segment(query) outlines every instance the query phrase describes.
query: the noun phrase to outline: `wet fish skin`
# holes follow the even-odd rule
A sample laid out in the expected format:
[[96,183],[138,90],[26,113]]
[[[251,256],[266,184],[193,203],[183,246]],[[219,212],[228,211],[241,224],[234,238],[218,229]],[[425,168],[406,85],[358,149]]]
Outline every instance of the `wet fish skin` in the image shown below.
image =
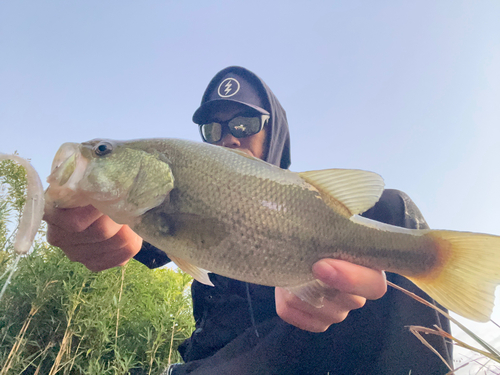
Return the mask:
[[[202,282],[210,283],[204,269],[229,277],[258,284],[285,287],[314,305],[321,305],[323,285],[314,279],[311,270],[314,263],[323,258],[342,259],[365,266],[398,273],[409,278],[450,309],[477,320],[487,320],[493,305],[493,298],[478,299],[477,289],[484,289],[491,296],[500,279],[500,242],[498,237],[446,231],[408,230],[355,220],[355,215],[371,207],[378,199],[383,190],[383,181],[371,172],[337,170],[297,173],[282,169],[236,151],[206,144],[173,139],[153,139],[124,142],[96,140],[79,145],[64,146],[63,159],[69,160],[67,149],[72,147],[77,161],[73,172],[54,170],[48,180],[51,184],[47,192],[59,206],[92,204],[115,221],[129,225],[146,241],[163,250],[183,269]],[[479,282],[477,272],[466,267],[465,273],[471,273],[471,291],[461,270],[457,277],[455,260],[480,254],[485,247],[483,281]],[[460,244],[466,242],[465,255],[456,255],[455,236]],[[464,288],[468,290],[470,302],[462,309]],[[65,169],[65,161],[59,163]]]
[[[429,263],[435,263],[435,253],[431,250],[426,258],[421,255],[428,248],[420,243],[432,242],[428,239],[412,238],[408,240],[406,235],[387,233],[354,224],[324,204],[317,191],[295,173],[281,169],[252,158],[236,157],[230,150],[203,144],[168,141],[158,149],[164,149],[175,179],[175,188],[170,197],[168,205],[162,205],[148,212],[132,227],[148,241],[166,250],[168,254],[185,259],[192,264],[247,281],[267,285],[294,286],[313,280],[311,267],[318,260],[327,257],[341,258],[376,268],[402,272],[412,275],[428,272]],[[401,250],[402,239],[413,242],[414,256],[412,260],[408,255],[410,249]],[[165,223],[178,224],[174,230],[155,232],[155,228],[165,228]],[[393,255],[381,257],[380,253],[393,250]],[[367,250],[366,238],[372,246]],[[402,237],[399,241],[393,237]]]

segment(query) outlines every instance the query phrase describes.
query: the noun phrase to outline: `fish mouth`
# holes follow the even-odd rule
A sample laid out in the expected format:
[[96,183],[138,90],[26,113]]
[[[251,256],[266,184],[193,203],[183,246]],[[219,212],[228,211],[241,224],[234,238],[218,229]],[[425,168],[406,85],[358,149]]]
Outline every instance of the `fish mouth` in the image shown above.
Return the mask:
[[88,164],[88,160],[82,156],[80,144],[74,143],[64,143],[57,152],[52,163],[51,172],[47,179],[49,186],[45,193],[45,197],[47,201],[52,203],[55,207],[64,208],[76,207],[84,205],[78,198],[78,184],[83,178]]

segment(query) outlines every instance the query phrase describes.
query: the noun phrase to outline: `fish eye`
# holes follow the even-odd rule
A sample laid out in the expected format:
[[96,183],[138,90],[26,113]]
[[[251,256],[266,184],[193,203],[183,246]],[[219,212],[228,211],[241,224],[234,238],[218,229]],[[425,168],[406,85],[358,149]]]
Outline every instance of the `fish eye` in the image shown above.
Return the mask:
[[99,156],[103,156],[112,152],[113,150],[113,145],[108,142],[100,142],[99,144],[94,147],[94,152]]

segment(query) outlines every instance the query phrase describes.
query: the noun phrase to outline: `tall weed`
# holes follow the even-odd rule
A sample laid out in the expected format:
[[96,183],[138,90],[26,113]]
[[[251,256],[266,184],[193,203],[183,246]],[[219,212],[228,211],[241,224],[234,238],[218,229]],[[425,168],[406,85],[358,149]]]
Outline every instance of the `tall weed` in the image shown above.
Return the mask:
[[[0,374],[128,374],[130,369],[135,368],[144,374],[159,374],[171,362],[181,361],[175,348],[190,335],[194,326],[189,288],[191,277],[181,272],[168,269],[150,270],[136,261],[131,261],[127,266],[93,274],[81,264],[72,262],[57,248],[49,245],[44,239],[44,229],[41,227],[31,254],[20,259],[17,271],[0,303]],[[0,163],[0,275],[4,275],[15,258],[12,247],[12,240],[24,202],[25,180],[24,169],[11,161],[7,160]],[[6,280],[2,277],[0,283],[0,289]]]

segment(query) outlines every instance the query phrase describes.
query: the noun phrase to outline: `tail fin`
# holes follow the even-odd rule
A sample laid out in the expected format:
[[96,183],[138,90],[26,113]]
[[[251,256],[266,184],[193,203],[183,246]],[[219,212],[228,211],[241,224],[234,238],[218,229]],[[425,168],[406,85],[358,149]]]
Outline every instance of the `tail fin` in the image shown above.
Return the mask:
[[495,288],[500,282],[500,237],[496,236],[466,232],[431,230],[425,236],[433,237],[447,256],[439,274],[434,277],[408,278],[438,302],[450,310],[469,319],[481,322],[487,322],[490,318],[494,306]]

